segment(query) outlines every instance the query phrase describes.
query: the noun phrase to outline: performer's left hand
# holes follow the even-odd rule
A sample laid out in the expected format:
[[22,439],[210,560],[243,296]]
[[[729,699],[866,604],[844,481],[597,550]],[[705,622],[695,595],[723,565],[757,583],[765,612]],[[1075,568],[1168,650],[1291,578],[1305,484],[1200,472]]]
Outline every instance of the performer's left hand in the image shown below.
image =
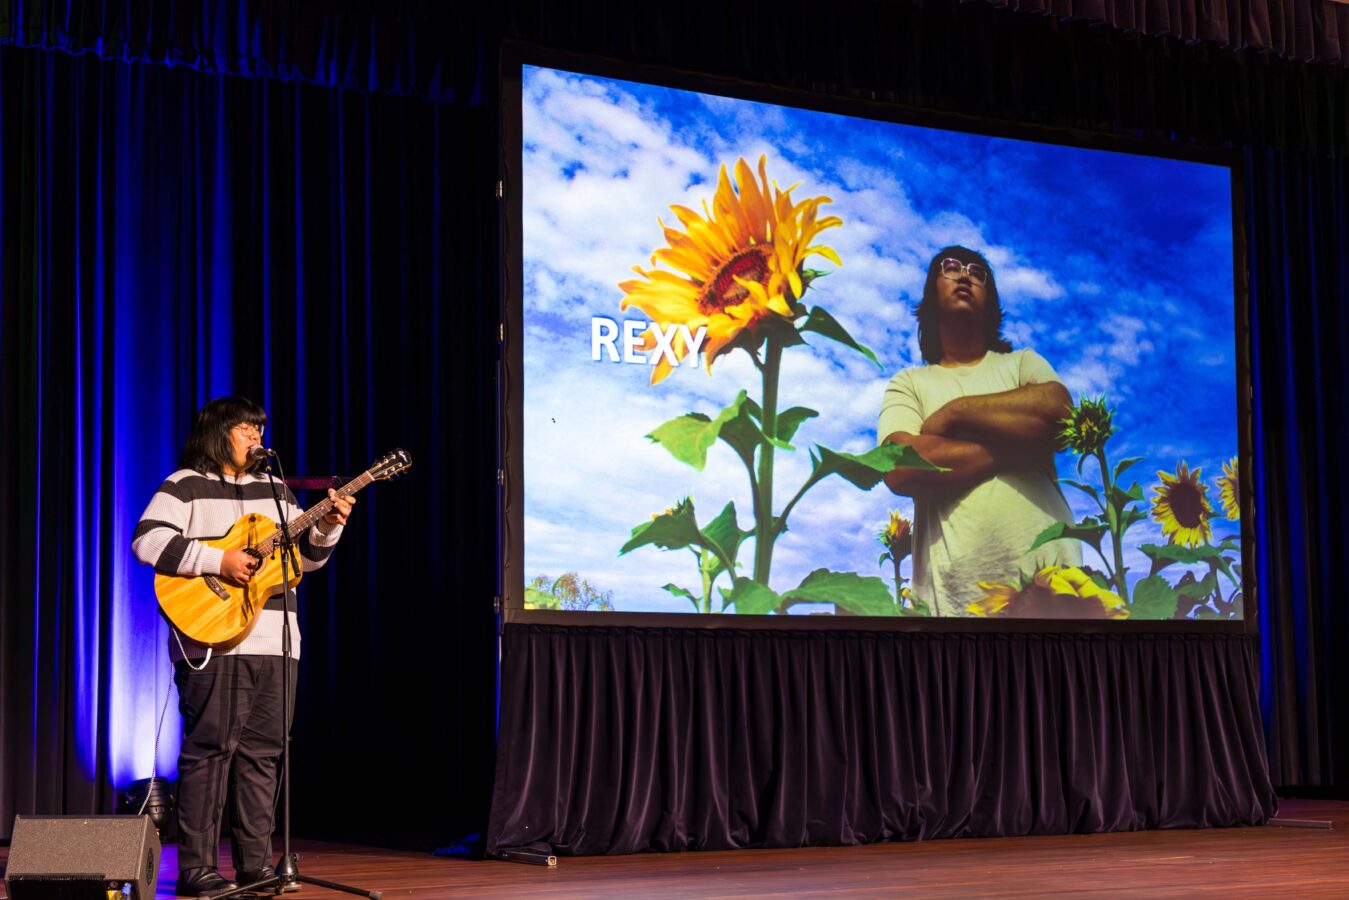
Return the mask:
[[333,500],[333,508],[322,520],[327,527],[322,529],[325,533],[329,533],[338,527],[346,524],[357,499],[353,496],[339,498],[333,488],[328,488],[328,497]]

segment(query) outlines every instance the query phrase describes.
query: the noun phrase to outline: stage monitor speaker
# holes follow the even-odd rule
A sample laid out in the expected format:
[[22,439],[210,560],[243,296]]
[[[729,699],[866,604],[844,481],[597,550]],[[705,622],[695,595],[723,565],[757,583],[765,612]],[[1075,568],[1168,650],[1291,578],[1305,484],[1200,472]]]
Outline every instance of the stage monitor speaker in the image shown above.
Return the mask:
[[162,845],[149,816],[17,816],[14,823],[5,881],[9,900],[107,900],[111,899],[154,900]]

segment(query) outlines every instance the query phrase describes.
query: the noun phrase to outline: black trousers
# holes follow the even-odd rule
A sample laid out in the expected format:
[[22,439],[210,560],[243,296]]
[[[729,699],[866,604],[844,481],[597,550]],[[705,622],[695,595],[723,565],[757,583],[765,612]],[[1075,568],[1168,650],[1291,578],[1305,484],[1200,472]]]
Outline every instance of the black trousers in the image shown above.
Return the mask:
[[[218,865],[218,847],[225,804],[229,802],[234,869],[256,870],[272,861],[272,837],[283,734],[281,723],[283,658],[275,656],[213,656],[203,670],[196,671],[179,661],[175,673],[183,731],[179,762],[178,810],[179,814],[178,864],[180,870]],[[298,664],[292,660],[289,676],[293,699]]]

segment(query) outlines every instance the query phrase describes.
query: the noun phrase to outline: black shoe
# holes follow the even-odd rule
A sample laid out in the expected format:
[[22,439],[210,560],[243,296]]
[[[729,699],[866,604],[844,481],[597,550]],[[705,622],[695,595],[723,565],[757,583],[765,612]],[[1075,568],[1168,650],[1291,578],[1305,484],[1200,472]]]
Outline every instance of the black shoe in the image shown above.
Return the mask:
[[272,865],[264,865],[257,870],[240,870],[236,869],[236,879],[239,885],[246,886],[269,879],[274,878],[276,874],[275,869]]
[[238,884],[223,878],[215,867],[199,867],[185,870],[180,873],[175,886],[175,893],[180,896],[193,897],[201,897],[238,888]]

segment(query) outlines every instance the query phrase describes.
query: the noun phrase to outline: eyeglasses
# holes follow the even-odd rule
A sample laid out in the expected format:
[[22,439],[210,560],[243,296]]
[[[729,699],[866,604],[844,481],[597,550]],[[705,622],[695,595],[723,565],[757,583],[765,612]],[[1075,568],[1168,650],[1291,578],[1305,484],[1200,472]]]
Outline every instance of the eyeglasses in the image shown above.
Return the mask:
[[261,427],[248,423],[240,423],[230,428],[231,431],[236,432],[245,437],[252,437],[261,438],[265,426]]
[[990,274],[986,267],[977,262],[963,263],[957,259],[948,257],[941,260],[940,265],[940,272],[942,276],[952,280],[958,280],[962,277],[968,277],[973,284],[982,286],[987,284]]

